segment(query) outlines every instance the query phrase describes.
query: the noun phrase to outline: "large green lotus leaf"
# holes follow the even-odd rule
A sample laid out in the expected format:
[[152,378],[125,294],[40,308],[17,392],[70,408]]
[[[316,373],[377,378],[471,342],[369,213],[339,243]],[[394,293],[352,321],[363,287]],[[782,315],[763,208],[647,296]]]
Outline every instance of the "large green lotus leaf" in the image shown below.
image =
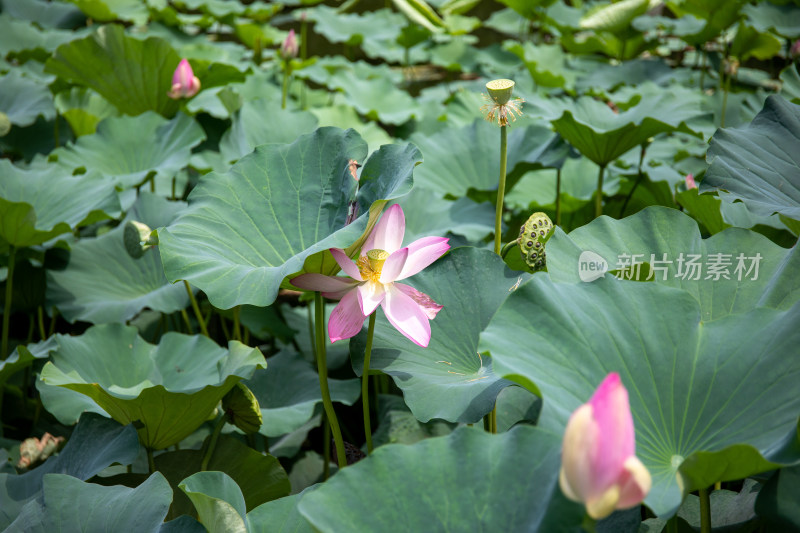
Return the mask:
[[393,199],[407,193],[411,186],[413,169],[420,159],[419,151],[412,145],[400,146],[388,145],[373,153],[364,165],[358,201],[360,217],[347,226],[348,203],[357,185],[348,171],[349,160],[365,161],[367,146],[355,131],[321,128],[287,145],[269,144],[258,147],[224,174],[214,173],[204,176],[189,197],[189,208],[172,225],[159,230],[160,246],[167,279],[173,282],[184,278],[205,292],[214,306],[225,309],[241,304],[264,306],[272,303],[284,278],[302,269],[305,260],[314,254],[335,247],[346,248],[363,236],[368,220],[374,225],[375,217],[368,214],[373,203]]
[[86,16],[97,21],[104,22],[110,22],[118,20],[124,20],[138,26],[143,26],[147,23],[149,16],[149,11],[147,3],[140,0],[69,0],[84,12]]
[[143,445],[153,449],[161,449],[179,442],[200,426],[213,410],[218,402],[240,379],[250,377],[256,368],[266,366],[260,351],[231,340],[227,351],[204,336],[189,336],[171,332],[164,335],[158,345],[149,344],[138,336],[136,328],[116,323],[92,327],[79,337],[58,337],[58,349],[52,354],[52,361],[43,368],[41,378],[47,385],[64,387],[89,396],[114,419],[125,424],[135,421],[141,424],[139,434]]
[[[380,312],[376,323],[370,367],[388,374],[403,391],[406,403],[417,418],[425,422],[437,417],[451,422],[475,423],[493,408],[497,394],[510,383],[494,373],[491,360],[482,357],[477,351],[478,337],[519,279],[520,273],[508,269],[500,258],[488,250],[464,247],[456,249],[409,280],[409,284],[426,294],[443,307],[431,324],[431,339],[427,348],[421,348],[396,331]],[[349,343],[353,366],[358,374],[362,369],[366,335],[363,331]]]
[[417,186],[413,191],[398,202],[403,208],[406,221],[405,241],[409,242],[430,235],[445,235],[449,233],[462,236],[471,242],[479,242],[494,231],[495,206],[487,202],[477,203],[465,196],[455,201],[446,200],[426,189]]
[[197,473],[187,478],[179,486],[192,501],[197,511],[199,520],[206,528],[209,533],[246,533],[247,529],[245,521],[246,513],[245,500],[239,487],[233,480],[223,472],[211,471]]
[[[266,502],[286,496],[290,491],[289,479],[277,458],[260,453],[231,436],[220,435],[206,470],[222,472],[231,477],[243,491],[247,509],[252,509]],[[185,514],[193,514],[193,505],[178,489],[178,485],[187,477],[201,470],[204,453],[210,437],[204,441],[202,449],[173,451],[160,454],[155,457],[155,466],[167,479],[176,492],[169,515],[175,517]]]
[[716,38],[719,34],[727,29],[741,17],[741,7],[748,2],[744,0],[694,0],[690,1],[670,0],[666,4],[676,17],[682,17],[688,14],[705,21],[703,29],[695,33],[681,36],[683,40],[691,44],[701,45]]
[[23,76],[18,70],[12,70],[0,77],[0,111],[6,115],[12,124],[19,126],[28,126],[33,124],[40,115],[48,120],[52,120],[55,115],[52,95],[47,85],[29,77]]
[[154,111],[165,116],[172,116],[178,110],[178,103],[167,95],[170,89],[172,76],[181,58],[166,40],[153,37],[143,41],[126,35],[123,28],[117,25],[107,25],[99,28],[95,34],[61,45],[46,63],[46,72],[57,75],[64,80],[93,89],[125,114],[136,115],[149,111]]
[[45,474],[65,474],[81,480],[89,479],[113,463],[130,464],[136,459],[140,448],[135,428],[131,425],[121,426],[116,422],[95,414],[88,414],[83,415],[64,448],[58,455],[48,458],[45,463],[27,473],[20,475],[0,474],[0,528],[4,528],[14,521],[24,505],[39,494]]
[[558,435],[537,428],[520,427],[501,435],[492,435],[475,428],[461,428],[445,438],[427,439],[413,445],[388,445],[377,449],[373,455],[343,470],[316,490],[303,496],[298,509],[318,531],[510,531],[555,532],[579,531],[584,512],[582,506],[566,500],[557,489],[561,442]]
[[[319,377],[313,367],[298,354],[288,350],[284,350],[268,359],[269,370],[255,372],[253,377],[244,382],[257,398],[261,409],[263,422],[259,432],[267,437],[277,437],[299,429],[313,417],[316,405],[322,402],[319,384]],[[332,401],[353,405],[360,396],[360,381],[356,379],[345,380],[328,379]]]
[[72,29],[76,23],[82,21],[83,17],[82,13],[72,5],[61,3],[55,3],[44,0],[29,0],[25,2],[17,2],[13,0],[3,0],[2,5],[2,11],[18,20],[25,20],[34,22],[42,28],[61,28]]
[[156,472],[135,489],[122,486],[107,487],[85,482],[67,475],[49,474],[45,476],[41,498],[26,505],[17,519],[6,531],[10,533],[43,533],[56,530],[89,531],[100,533],[113,533],[127,530],[145,533],[160,531],[172,497],[172,491],[163,476]]
[[316,130],[317,120],[314,115],[306,111],[296,111],[281,109],[278,101],[270,101],[263,99],[250,101],[246,101],[238,112],[233,115],[231,128],[223,134],[219,148],[225,162],[232,163],[249,153],[257,146],[270,143],[290,143],[302,134],[306,134]]
[[796,393],[796,377],[800,371],[800,359],[796,355],[800,334],[800,304],[786,311],[761,308],[707,322],[701,319],[701,307],[692,295],[683,290],[654,283],[640,283],[606,278],[583,284],[554,283],[542,273],[515,291],[495,315],[481,337],[480,349],[489,350],[497,373],[520,383],[544,398],[539,424],[562,432],[571,413],[585,401],[609,372],[618,372],[629,392],[637,439],[637,454],[653,476],[653,487],[644,502],[659,516],[668,516],[677,511],[684,493],[719,481],[734,480],[775,468],[777,463],[800,461],[800,447],[796,446],[800,397]]
[[0,161],[0,240],[19,248],[43,243],[58,235],[69,232],[78,227],[119,213],[120,205],[113,184],[93,172],[78,176],[72,176],[65,169],[55,166],[25,170],[17,167],[6,159]]
[[314,107],[308,110],[317,117],[320,127],[327,126],[334,126],[346,129],[351,128],[357,131],[368,144],[370,148],[370,153],[385,144],[391,144],[393,140],[384,129],[374,122],[364,122],[352,107],[345,104],[340,104],[323,107]]
[[[739,228],[728,229],[702,240],[698,225],[693,219],[677,210],[653,205],[622,220],[601,217],[567,235],[559,229],[547,244],[548,273],[554,281],[575,283],[581,281],[580,256],[585,251],[594,252],[607,262],[609,271],[619,269],[636,253],[636,262],[647,262],[653,269],[653,283],[681,288],[699,301],[702,321],[716,320],[728,315],[748,311],[756,307],[767,307],[784,310],[793,306],[800,298],[800,250],[796,247],[786,250],[760,234]],[[686,261],[690,255],[698,257],[699,273],[680,261],[681,253]],[[728,277],[717,276],[709,266],[717,260]],[[620,258],[625,253],[629,258]]]
[[[82,239],[72,247],[67,267],[62,270],[48,270],[47,299],[47,308],[57,307],[64,318],[70,322],[80,320],[97,324],[113,322],[126,322],[147,307],[167,314],[186,308],[190,302],[183,284],[170,284],[164,275],[158,246],[148,250],[141,258],[135,259],[126,252],[123,235],[125,227],[124,221],[118,227],[96,238]],[[144,223],[152,228],[168,225],[187,204],[180,202],[170,202],[163,198],[147,192],[142,192],[139,198],[127,215],[126,220],[135,220]]]
[[304,495],[315,489],[311,488],[301,493],[263,504],[247,514],[247,525],[249,533],[311,533],[315,531],[309,522],[299,512],[298,505]]
[[650,93],[644,96],[638,104],[624,112],[616,113],[605,104],[588,97],[582,97],[577,100],[572,108],[565,110],[561,116],[552,123],[557,132],[584,155],[599,165],[607,165],[629,150],[646,142],[649,138],[661,133],[677,131],[688,133],[695,133],[686,123],[704,114],[700,97],[693,99],[676,96],[669,91],[665,90],[659,93]]
[[74,87],[69,91],[61,92],[55,96],[55,105],[57,110],[69,123],[76,137],[95,133],[99,122],[104,119],[118,114],[118,109],[90,88]]
[[545,44],[535,45],[529,41],[523,44],[517,43],[510,44],[505,48],[516,55],[523,61],[535,83],[545,87],[556,87],[571,90],[575,87],[575,83],[579,72],[569,64],[569,57],[558,44]]
[[754,214],[769,215],[777,212],[796,220],[800,219],[800,122],[800,105],[791,104],[778,95],[768,97],[762,110],[747,127],[739,129],[720,129],[712,137],[707,155],[709,167],[700,186],[701,191],[721,189],[728,191],[743,201]]
[[140,184],[152,172],[163,178],[170,178],[188,164],[192,149],[206,138],[200,125],[187,115],[180,113],[171,121],[153,112],[146,112],[136,117],[127,116],[109,117],[98,124],[96,133],[78,138],[75,143],[55,151],[59,164],[72,169],[83,168],[100,172],[125,188]]
[[741,11],[746,15],[752,26],[756,28],[759,32],[765,32],[772,30],[783,37],[789,39],[800,37],[800,11],[796,5],[786,5],[780,6],[767,2],[756,5],[746,4]]
[[[428,136],[415,133],[410,139],[423,149],[424,163],[416,172],[416,182],[419,186],[437,193],[442,196],[449,194],[459,197],[465,195],[470,188],[480,191],[496,190],[499,177],[499,153],[500,135],[498,127],[479,119],[469,125],[459,128],[448,128]],[[508,139],[508,168],[511,173],[518,164],[525,162],[535,167],[560,167],[570,148],[548,128],[537,125],[526,126],[512,127]]]

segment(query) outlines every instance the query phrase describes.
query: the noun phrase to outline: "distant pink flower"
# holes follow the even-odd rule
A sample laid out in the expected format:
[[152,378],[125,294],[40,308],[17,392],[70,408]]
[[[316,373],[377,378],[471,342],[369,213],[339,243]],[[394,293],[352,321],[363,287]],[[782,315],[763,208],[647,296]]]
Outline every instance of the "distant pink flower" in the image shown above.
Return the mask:
[[186,59],[182,59],[174,72],[172,80],[172,87],[168,94],[170,98],[176,99],[185,98],[190,98],[196,94],[200,89],[200,80],[194,75],[190,64]]
[[340,249],[330,249],[331,253],[341,268],[351,279],[312,273],[300,275],[290,281],[293,285],[306,290],[322,291],[323,296],[340,301],[331,315],[328,331],[331,342],[352,337],[360,331],[366,318],[380,305],[391,324],[401,333],[419,346],[427,347],[431,334],[429,321],[443,308],[428,296],[407,285],[396,282],[416,274],[442,256],[449,249],[448,238],[428,237],[419,239],[401,249],[405,228],[404,212],[397,203],[386,211],[365,242],[358,260],[354,262]]
[[685,181],[686,186],[687,190],[693,189],[697,189],[698,187],[692,173],[691,175],[691,173],[686,176]]
[[295,33],[293,29],[291,29],[288,35],[282,44],[280,50],[280,54],[283,59],[291,59],[297,57],[299,49],[297,39]]
[[790,55],[792,58],[796,58],[800,57],[800,38],[793,43],[793,44],[790,49]]
[[567,425],[562,446],[562,464],[559,481],[562,492],[572,500],[585,503],[589,516],[595,519],[601,519],[611,514],[614,510],[630,508],[638,504],[645,498],[651,487],[651,475],[635,454],[635,432],[628,399],[628,394],[617,373],[610,373],[599,386],[589,401],[572,413]]

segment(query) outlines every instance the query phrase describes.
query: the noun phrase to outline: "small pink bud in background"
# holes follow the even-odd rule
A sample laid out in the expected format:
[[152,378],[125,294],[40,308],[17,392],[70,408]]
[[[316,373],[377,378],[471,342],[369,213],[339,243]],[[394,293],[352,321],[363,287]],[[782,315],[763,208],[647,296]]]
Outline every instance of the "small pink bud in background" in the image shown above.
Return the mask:
[[186,59],[182,59],[180,62],[173,75],[171,89],[168,94],[170,98],[176,99],[183,98],[190,98],[199,92],[200,88],[200,80],[194,75],[190,64]]
[[598,520],[610,515],[614,510],[631,508],[639,504],[649,492],[652,482],[649,471],[635,455],[635,433],[628,398],[628,394],[617,373],[610,373],[599,386],[589,401],[572,413],[567,425],[562,446],[562,464],[559,481],[562,492],[571,500],[585,503],[589,516]]
[[800,57],[800,39],[798,39],[798,40],[794,42],[790,49],[790,55],[792,58],[796,58]]
[[688,174],[685,179],[686,186],[687,190],[693,189],[697,189],[698,187],[694,179],[693,174]]
[[292,28],[284,41],[281,46],[280,53],[281,57],[286,60],[291,59],[297,57],[299,49],[297,39],[295,33]]

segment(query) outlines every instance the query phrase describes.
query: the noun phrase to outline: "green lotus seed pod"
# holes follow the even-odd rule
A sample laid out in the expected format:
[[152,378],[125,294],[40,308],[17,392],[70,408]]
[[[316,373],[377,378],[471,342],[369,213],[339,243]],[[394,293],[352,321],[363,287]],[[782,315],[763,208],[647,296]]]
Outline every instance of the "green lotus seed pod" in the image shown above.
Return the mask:
[[0,138],[8,134],[12,126],[11,122],[6,113],[0,111]]
[[499,105],[503,105],[507,104],[511,97],[515,83],[514,81],[507,79],[497,79],[487,83],[486,87],[490,96],[495,103]]
[[153,246],[158,244],[158,237],[157,232],[141,222],[135,221],[130,221],[125,224],[123,237],[126,250],[130,256],[137,259],[143,256],[146,251]]
[[523,259],[530,269],[534,271],[540,271],[546,269],[546,259],[545,244],[552,234],[554,229],[554,225],[548,216],[540,211],[531,215],[520,230],[520,234],[517,240],[518,246]]
[[245,433],[248,434],[257,432],[261,426],[263,421],[259,404],[257,399],[249,388],[239,381],[222,399],[222,406],[229,423],[233,424]]

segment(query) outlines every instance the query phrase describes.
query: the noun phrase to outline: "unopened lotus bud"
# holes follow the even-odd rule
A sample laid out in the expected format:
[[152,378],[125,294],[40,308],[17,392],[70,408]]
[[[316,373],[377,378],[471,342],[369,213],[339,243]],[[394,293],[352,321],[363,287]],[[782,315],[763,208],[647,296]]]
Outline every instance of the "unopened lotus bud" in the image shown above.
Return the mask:
[[539,271],[546,268],[546,260],[545,245],[551,236],[554,230],[554,226],[551,220],[545,213],[537,212],[530,216],[529,218],[521,228],[519,236],[517,240],[519,249],[523,259],[528,266],[534,271]]
[[192,67],[186,59],[182,59],[173,74],[171,89],[168,94],[170,98],[176,99],[185,98],[190,98],[199,92],[201,85],[199,80],[193,73]]
[[159,243],[157,232],[145,224],[137,221],[128,221],[124,227],[123,238],[126,251],[132,257],[137,259],[143,256],[146,251]]
[[261,426],[263,422],[259,404],[257,399],[250,389],[239,381],[222,399],[222,406],[228,422],[234,425],[246,434],[255,433]]
[[693,189],[697,189],[698,187],[695,180],[693,176],[693,174],[689,173],[685,178],[685,182],[687,190]]
[[485,84],[489,94],[493,101],[498,105],[504,105],[508,103],[512,95],[515,82],[508,79],[496,79]]
[[292,28],[284,41],[281,46],[280,53],[281,57],[285,60],[296,58],[298,54],[299,49],[297,39],[295,33]]

